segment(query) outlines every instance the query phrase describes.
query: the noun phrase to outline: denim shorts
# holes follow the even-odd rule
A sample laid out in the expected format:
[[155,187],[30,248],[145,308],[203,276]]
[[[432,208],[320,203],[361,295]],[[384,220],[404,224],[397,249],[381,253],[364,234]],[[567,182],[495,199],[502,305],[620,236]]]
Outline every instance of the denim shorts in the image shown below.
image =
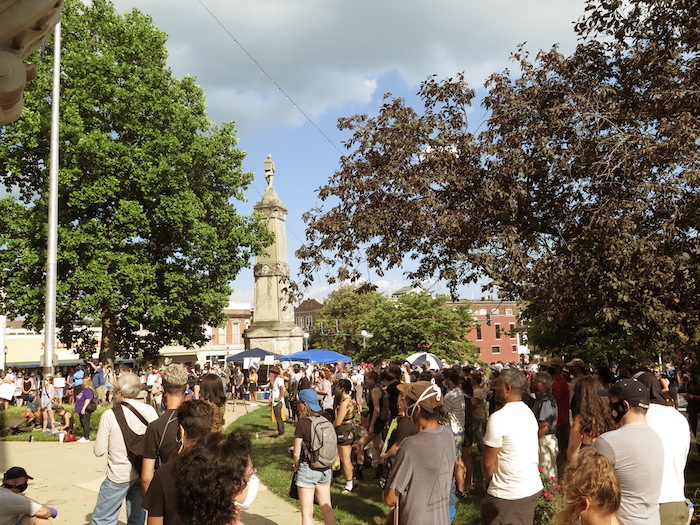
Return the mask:
[[304,462],[300,464],[297,474],[297,486],[301,488],[313,488],[317,485],[327,484],[331,482],[332,477],[330,468],[323,470],[312,470],[307,463]]

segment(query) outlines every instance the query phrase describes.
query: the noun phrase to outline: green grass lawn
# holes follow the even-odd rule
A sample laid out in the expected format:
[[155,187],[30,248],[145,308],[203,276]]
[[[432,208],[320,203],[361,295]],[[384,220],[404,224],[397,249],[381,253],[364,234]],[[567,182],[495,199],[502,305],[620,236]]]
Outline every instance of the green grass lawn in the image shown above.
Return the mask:
[[[37,426],[38,430],[29,431],[23,430],[16,434],[2,438],[3,441],[27,441],[31,434],[35,441],[58,441],[58,435],[47,435],[41,430],[41,426]],[[18,418],[27,409],[24,407],[11,407],[7,410],[0,410],[0,427],[3,427],[5,423],[14,418]],[[91,434],[91,439],[95,439],[96,433],[102,413],[113,406],[108,404],[99,407],[92,415],[90,420]],[[74,431],[76,431],[78,437],[82,437],[82,428],[77,417],[74,416]],[[74,407],[69,405],[63,405],[70,413],[74,413]]]

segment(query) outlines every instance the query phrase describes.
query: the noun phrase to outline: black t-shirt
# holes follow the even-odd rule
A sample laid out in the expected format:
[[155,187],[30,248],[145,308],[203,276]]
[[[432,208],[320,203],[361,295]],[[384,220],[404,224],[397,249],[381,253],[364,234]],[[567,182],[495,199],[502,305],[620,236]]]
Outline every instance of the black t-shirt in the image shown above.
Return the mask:
[[155,474],[143,499],[142,506],[149,512],[149,516],[162,516],[164,525],[179,525],[181,521],[177,509],[177,500],[176,483],[174,470],[178,460],[176,459],[162,466]]
[[149,424],[144,437],[144,458],[156,459],[156,469],[167,463],[178,454],[179,446],[177,442],[178,432],[178,428],[177,409],[168,409],[159,418]]
[[398,399],[400,393],[398,389],[399,382],[392,382],[387,385],[386,390],[388,398],[389,404],[389,408],[392,420],[398,416]]

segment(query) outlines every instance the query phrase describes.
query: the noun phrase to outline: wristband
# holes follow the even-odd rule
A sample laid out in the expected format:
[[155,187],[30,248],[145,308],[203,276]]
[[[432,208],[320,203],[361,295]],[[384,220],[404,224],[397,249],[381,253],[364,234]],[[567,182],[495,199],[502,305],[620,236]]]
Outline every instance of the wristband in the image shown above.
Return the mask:
[[52,507],[49,507],[50,511],[51,509],[52,518],[56,518],[58,513],[56,509]]

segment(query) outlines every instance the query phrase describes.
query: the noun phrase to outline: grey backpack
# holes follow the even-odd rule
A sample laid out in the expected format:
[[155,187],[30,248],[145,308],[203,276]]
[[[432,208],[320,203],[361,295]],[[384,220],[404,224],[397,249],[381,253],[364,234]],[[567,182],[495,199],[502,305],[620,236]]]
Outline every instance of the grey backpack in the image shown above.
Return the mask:
[[335,460],[337,451],[337,438],[335,429],[330,421],[325,416],[310,416],[311,424],[311,437],[310,444],[305,447],[305,454],[309,467],[314,470],[324,470],[331,467]]

